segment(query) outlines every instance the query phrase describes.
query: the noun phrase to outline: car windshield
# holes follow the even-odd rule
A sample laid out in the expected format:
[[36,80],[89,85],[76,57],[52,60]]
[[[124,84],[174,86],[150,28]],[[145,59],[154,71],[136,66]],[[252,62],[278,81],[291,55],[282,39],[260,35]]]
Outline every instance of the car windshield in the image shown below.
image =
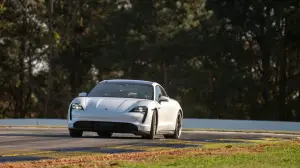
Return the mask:
[[116,82],[114,83],[111,82],[107,83],[103,83],[99,84],[95,87],[92,90],[88,95],[88,97],[111,97],[124,98],[128,98],[147,99],[152,100],[154,95],[153,86],[151,85],[146,84],[130,83],[120,82]]

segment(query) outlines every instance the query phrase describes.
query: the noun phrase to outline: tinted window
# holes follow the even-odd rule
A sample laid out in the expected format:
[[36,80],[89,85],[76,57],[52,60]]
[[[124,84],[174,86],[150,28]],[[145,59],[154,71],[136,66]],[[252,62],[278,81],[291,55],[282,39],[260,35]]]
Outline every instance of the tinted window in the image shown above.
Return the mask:
[[159,87],[161,91],[161,94],[164,96],[168,96],[164,88],[160,86]]
[[118,82],[114,83],[110,82],[108,83],[103,83],[99,84],[95,87],[92,90],[89,94],[88,97],[110,97],[129,98],[148,99],[153,100],[153,87],[152,85],[142,84],[132,83]]
[[162,94],[160,89],[159,86],[156,86],[155,89],[155,94],[156,92],[155,97],[155,101],[158,101],[159,97],[159,95],[161,95]]

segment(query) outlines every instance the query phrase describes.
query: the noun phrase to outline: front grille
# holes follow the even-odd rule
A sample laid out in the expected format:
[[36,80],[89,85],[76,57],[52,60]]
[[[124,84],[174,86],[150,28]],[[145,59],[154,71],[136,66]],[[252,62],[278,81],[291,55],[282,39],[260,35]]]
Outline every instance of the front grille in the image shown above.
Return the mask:
[[110,122],[92,121],[78,121],[74,123],[74,128],[76,129],[80,129],[90,131],[108,131],[118,133],[128,133],[137,132],[138,130],[137,126],[134,125],[129,123]]

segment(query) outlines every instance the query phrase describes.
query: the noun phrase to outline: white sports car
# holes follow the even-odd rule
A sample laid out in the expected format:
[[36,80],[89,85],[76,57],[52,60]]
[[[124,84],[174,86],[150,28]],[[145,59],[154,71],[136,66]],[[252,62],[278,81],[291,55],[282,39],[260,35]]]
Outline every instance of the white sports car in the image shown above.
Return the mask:
[[183,119],[183,112],[179,103],[175,100],[169,97],[163,87],[159,84],[155,82],[136,80],[115,79],[113,80],[105,80],[100,82],[93,88],[89,94],[84,92],[79,94],[70,104],[68,112],[68,128],[71,137],[81,137],[84,131],[89,131],[96,132],[101,137],[111,137],[113,133],[132,133],[136,135],[140,135],[144,138],[153,139],[156,134],[164,135],[165,138],[171,138],[178,139],[181,135]]

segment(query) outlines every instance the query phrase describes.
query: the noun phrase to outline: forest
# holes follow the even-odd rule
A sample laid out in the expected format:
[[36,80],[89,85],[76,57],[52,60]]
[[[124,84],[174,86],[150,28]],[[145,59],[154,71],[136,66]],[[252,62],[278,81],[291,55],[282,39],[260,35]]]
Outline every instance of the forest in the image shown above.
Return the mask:
[[0,118],[66,118],[69,103],[81,92],[89,92],[97,82],[107,79],[139,79],[159,82],[166,90],[168,95],[181,103],[186,118],[199,118],[255,120],[300,121],[300,2],[296,0],[287,0],[283,1],[267,0],[153,0],[0,0]]

